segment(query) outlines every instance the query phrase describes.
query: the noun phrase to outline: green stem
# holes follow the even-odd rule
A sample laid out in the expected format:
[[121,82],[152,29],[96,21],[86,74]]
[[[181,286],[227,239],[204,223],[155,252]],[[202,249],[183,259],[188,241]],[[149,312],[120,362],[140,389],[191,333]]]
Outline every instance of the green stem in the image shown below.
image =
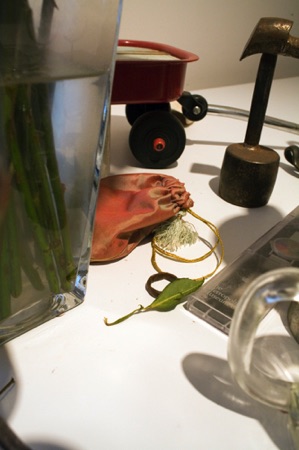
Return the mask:
[[[25,215],[20,214],[21,223],[20,226],[21,226],[20,233],[26,238],[22,240],[20,247],[20,264],[23,271],[26,276],[34,289],[42,291],[45,288],[39,272],[40,269],[36,260],[38,255],[34,255],[32,249],[32,243],[36,245],[36,241],[32,242],[32,233],[31,227],[29,228],[24,219]],[[19,206],[19,210],[24,210],[20,204]],[[42,266],[42,264],[39,265]]]
[[29,248],[25,248],[26,244],[22,243],[21,254],[21,265],[23,270],[31,284],[36,290],[40,290],[40,291],[44,289],[44,286],[38,271],[33,265],[32,263],[33,259],[33,256],[30,257],[31,253]]
[[136,309],[130,313],[120,318],[113,322],[108,322],[108,320],[105,316],[104,321],[105,325],[110,326],[118,324],[126,320],[132,316],[141,312],[145,311],[147,309],[140,305],[139,304],[139,308]]
[[49,109],[50,100],[49,99],[48,86],[44,85],[37,85],[40,111],[41,127],[44,143],[44,149],[47,162],[48,172],[58,217],[61,233],[61,238],[64,250],[64,262],[67,275],[67,279],[71,278],[74,274],[76,268],[74,264],[67,216],[63,190],[59,174],[59,170],[56,156],[51,117]]
[[10,315],[11,311],[10,292],[10,287],[9,274],[10,270],[9,263],[9,252],[7,234],[7,230],[6,228],[3,234],[3,239],[1,244],[0,261],[0,321],[6,318]]
[[[66,212],[54,146],[51,123],[49,117],[48,104],[45,100],[45,86],[39,85],[34,85],[30,86],[20,86],[17,100],[18,112],[18,131],[21,131],[19,139],[20,143],[24,145],[24,134],[28,133],[26,141],[27,146],[26,153],[29,160],[27,163],[30,174],[34,174],[31,181],[31,185],[32,197],[36,196],[36,201],[38,208],[41,223],[47,228],[51,247],[57,267],[57,271],[61,284],[61,290],[70,290],[71,286],[71,278],[75,274],[75,269],[72,256]],[[35,120],[34,113],[38,116],[38,120]]]
[[52,252],[44,229],[40,223],[38,215],[35,207],[26,173],[24,167],[19,146],[16,137],[16,131],[14,123],[10,116],[6,118],[7,130],[7,141],[8,143],[17,181],[23,196],[26,209],[28,215],[32,221],[33,231],[42,253],[46,273],[51,291],[57,294],[60,290],[60,285],[57,278],[55,262],[53,260]]
[[9,252],[9,256],[8,258],[10,270],[9,272],[10,284],[10,291],[12,296],[16,298],[19,297],[22,291],[21,267],[20,264],[20,252],[18,232],[17,228],[15,212],[15,203],[12,196],[8,211],[6,224],[7,226],[7,237]]

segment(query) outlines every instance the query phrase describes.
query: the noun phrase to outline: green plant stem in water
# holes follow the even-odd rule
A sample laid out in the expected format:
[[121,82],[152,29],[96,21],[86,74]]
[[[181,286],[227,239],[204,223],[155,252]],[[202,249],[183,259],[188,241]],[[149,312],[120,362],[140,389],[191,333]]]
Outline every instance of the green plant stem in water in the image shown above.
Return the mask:
[[[64,198],[63,188],[60,179],[58,166],[56,157],[51,117],[49,107],[50,102],[49,98],[48,85],[36,85],[38,93],[39,113],[41,120],[41,128],[44,141],[45,156],[46,158],[49,177],[58,218],[61,235],[60,236],[64,252],[64,259],[63,257],[66,273],[66,280],[69,281],[73,276],[76,269],[74,265],[71,247],[70,236]],[[64,288],[69,289],[69,283]]]
[[30,283],[34,289],[40,291],[44,289],[45,287],[42,280],[40,276],[39,269],[35,261],[30,245],[27,240],[23,240],[20,246],[20,264],[23,271]]
[[12,195],[11,201],[8,208],[6,226],[7,224],[7,240],[9,247],[9,254],[8,258],[10,269],[8,274],[10,281],[10,291],[12,296],[16,298],[21,294],[22,288],[21,272],[20,259],[20,246],[18,234],[16,214],[15,213],[15,203]]
[[57,278],[55,262],[54,262],[53,257],[46,233],[43,227],[40,223],[38,215],[35,207],[26,173],[24,167],[18,143],[16,137],[16,131],[13,119],[7,118],[7,133],[11,157],[19,187],[22,193],[27,213],[32,222],[32,228],[40,248],[42,252],[45,269],[51,291],[56,292],[60,292],[60,285]]
[[[66,227],[67,222],[64,202],[61,194],[62,188],[55,156],[55,151],[52,140],[48,135],[53,133],[48,124],[46,128],[41,128],[41,125],[45,123],[48,111],[46,111],[47,106],[44,102],[40,105],[40,98],[39,91],[44,90],[42,85],[35,85],[31,86],[22,85],[18,87],[17,103],[18,111],[16,123],[22,132],[19,141],[20,146],[23,144],[22,152],[27,154],[27,162],[30,172],[34,174],[30,181],[32,195],[36,197],[37,209],[40,221],[48,231],[49,242],[57,268],[62,290],[69,290],[71,285],[68,278],[74,269],[70,251],[70,243],[67,239],[68,231]],[[36,113],[42,118],[42,123],[37,126],[34,114],[34,109],[37,109]]]
[[10,293],[10,279],[9,275],[10,273],[9,254],[9,249],[7,235],[7,229],[6,227],[3,233],[3,238],[1,247],[0,260],[0,320],[9,316],[11,312]]
[[[39,35],[40,43],[36,41],[32,12],[28,0],[10,0],[10,2],[0,2],[0,43],[3,53],[0,63],[0,76],[3,85],[0,89],[1,108],[0,112],[1,154],[5,167],[10,167],[11,176],[9,190],[9,206],[1,210],[0,249],[0,321],[10,315],[12,297],[19,297],[22,292],[22,276],[26,276],[34,290],[46,289],[40,275],[43,271],[47,279],[49,295],[70,291],[77,271],[73,258],[64,195],[64,188],[60,180],[59,170],[56,155],[51,118],[51,104],[49,96],[49,86],[45,83],[21,84],[24,67],[40,66],[45,58],[44,47],[50,35],[51,24],[56,4],[54,0],[43,0],[40,20]],[[33,248],[37,249],[37,255],[33,255]]]

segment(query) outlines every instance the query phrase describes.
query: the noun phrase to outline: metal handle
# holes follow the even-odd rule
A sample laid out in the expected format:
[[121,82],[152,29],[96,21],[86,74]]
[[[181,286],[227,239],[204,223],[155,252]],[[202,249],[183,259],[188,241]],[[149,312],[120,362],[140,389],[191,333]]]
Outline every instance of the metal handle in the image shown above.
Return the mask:
[[[249,116],[249,111],[233,107],[217,105],[212,104],[208,106],[208,114],[216,114],[227,117],[233,118],[237,118],[246,120]],[[287,131],[291,132],[295,134],[299,134],[299,124],[292,122],[287,121],[269,116],[265,116],[264,124],[270,127],[282,130],[283,131]]]

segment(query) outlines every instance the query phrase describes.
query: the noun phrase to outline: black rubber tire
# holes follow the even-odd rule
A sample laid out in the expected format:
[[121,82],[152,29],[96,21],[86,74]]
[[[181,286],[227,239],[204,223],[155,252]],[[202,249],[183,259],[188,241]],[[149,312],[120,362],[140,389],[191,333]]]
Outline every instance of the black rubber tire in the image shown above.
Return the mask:
[[[208,105],[206,99],[199,95],[195,94],[190,96],[190,99],[188,99],[188,104],[189,102],[188,108],[184,107],[182,107],[182,111],[184,116],[188,119],[195,122],[196,121],[202,120],[206,115],[208,110]],[[200,108],[200,112],[198,113],[194,113],[194,109],[195,107],[199,107]]]
[[142,115],[148,112],[155,111],[163,111],[170,112],[171,108],[169,103],[152,103],[150,104],[127,104],[126,107],[125,111],[126,117],[130,125],[132,126],[137,119]]
[[[186,142],[186,137],[184,128],[180,121],[172,114],[164,111],[152,111],[144,114],[137,119],[133,125],[129,137],[129,144],[132,152],[136,159],[146,168],[159,169],[168,167],[180,157],[184,150]],[[162,139],[165,143],[164,149],[160,151],[155,150],[153,144],[156,139]]]
[[299,170],[299,147],[296,145],[290,145],[292,146],[288,146],[284,151],[284,155],[287,161],[291,164],[298,170]]

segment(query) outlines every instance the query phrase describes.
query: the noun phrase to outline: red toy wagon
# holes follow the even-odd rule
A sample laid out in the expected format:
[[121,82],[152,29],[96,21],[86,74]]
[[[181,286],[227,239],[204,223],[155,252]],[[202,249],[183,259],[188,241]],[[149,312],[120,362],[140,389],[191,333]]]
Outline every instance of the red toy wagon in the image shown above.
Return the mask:
[[200,120],[206,113],[207,106],[201,104],[202,98],[183,91],[187,63],[198,60],[198,56],[171,46],[150,42],[126,40],[120,40],[118,44],[111,104],[126,104],[126,116],[132,127],[130,132],[129,143],[132,152],[136,158],[144,167],[153,168],[164,168],[176,161],[182,153],[185,147],[186,139],[184,127],[177,117],[171,111],[170,102],[177,100],[182,106],[183,115],[192,120]]

